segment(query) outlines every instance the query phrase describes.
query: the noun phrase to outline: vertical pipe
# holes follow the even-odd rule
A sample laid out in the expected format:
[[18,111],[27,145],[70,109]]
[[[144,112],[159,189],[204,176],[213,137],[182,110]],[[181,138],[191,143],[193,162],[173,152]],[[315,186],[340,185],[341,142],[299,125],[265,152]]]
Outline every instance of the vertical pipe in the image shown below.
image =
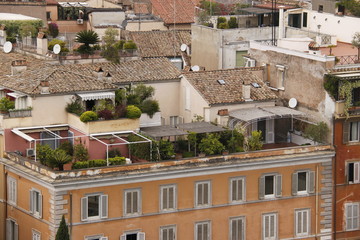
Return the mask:
[[284,8],[283,6],[279,6],[279,30],[278,39],[282,39],[284,36]]
[[70,210],[69,219],[70,231],[69,229],[70,240],[72,239],[72,193],[70,193],[69,198],[70,196],[69,200],[70,204]]

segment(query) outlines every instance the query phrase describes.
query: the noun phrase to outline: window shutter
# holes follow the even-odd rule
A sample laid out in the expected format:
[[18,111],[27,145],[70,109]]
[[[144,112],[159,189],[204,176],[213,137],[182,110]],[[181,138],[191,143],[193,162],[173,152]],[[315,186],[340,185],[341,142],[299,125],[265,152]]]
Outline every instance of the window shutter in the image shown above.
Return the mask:
[[276,175],[276,197],[280,197],[282,194],[282,175]]
[[108,195],[101,195],[101,218],[107,218],[108,216]]
[[82,221],[86,221],[88,217],[88,199],[87,197],[83,197],[82,199],[81,197],[81,219]]
[[38,198],[39,202],[39,217],[42,218],[42,194],[39,193],[38,197],[39,195],[39,200]]
[[292,176],[292,195],[297,195],[298,187],[298,175],[297,173],[293,173]]
[[145,240],[145,233],[143,232],[138,232],[138,236],[139,240]]
[[120,240],[126,240],[126,234],[124,234],[120,236]]
[[309,193],[314,193],[315,191],[315,173],[314,171],[310,171],[309,174]]
[[263,176],[259,178],[259,199],[264,199],[265,191],[265,177]]
[[14,233],[13,238],[14,240],[18,240],[18,224],[14,222],[14,230],[13,235]]
[[203,204],[208,205],[210,203],[209,198],[209,183],[205,183],[204,186],[204,199]]
[[29,202],[30,206],[29,207],[30,213],[34,214],[33,213],[33,210],[34,212],[33,207],[33,197],[34,193],[33,195],[33,190],[30,190],[30,198]]
[[169,197],[168,202],[169,200],[168,208],[172,208],[171,209],[175,208],[174,195],[174,187],[170,187],[168,191],[169,193]]
[[344,144],[348,142],[349,140],[349,136],[350,122],[348,121],[344,121],[343,124],[343,142]]
[[169,208],[168,203],[168,187],[167,189],[166,187],[162,189],[162,209],[167,209]]
[[360,164],[359,162],[355,162],[354,165],[354,170],[353,170],[354,172],[353,177],[354,175],[353,179],[354,177],[354,183],[359,183],[360,181],[360,175],[359,177],[360,173],[359,175],[360,168]]
[[353,227],[354,229],[358,229],[359,225],[359,206],[358,204],[354,204],[353,207]]
[[125,212],[127,214],[132,213],[132,207],[131,209],[132,201],[132,195],[131,197],[132,193],[130,192],[126,192],[125,195],[125,203],[126,201]]
[[108,240],[108,237],[101,237],[100,240]]
[[11,225],[11,221],[10,219],[6,219],[6,239],[9,240],[7,239],[12,239]]

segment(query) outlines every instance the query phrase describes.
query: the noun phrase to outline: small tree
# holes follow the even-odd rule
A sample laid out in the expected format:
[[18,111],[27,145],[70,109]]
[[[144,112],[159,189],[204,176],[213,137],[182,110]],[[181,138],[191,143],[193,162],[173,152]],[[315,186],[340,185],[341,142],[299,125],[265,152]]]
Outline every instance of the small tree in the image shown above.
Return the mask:
[[83,144],[79,143],[74,146],[74,159],[78,161],[85,161],[89,159],[89,154],[87,149]]
[[352,45],[358,49],[358,57],[357,59],[359,62],[360,58],[360,32],[357,32],[353,35],[352,42],[351,41]]
[[202,139],[199,145],[199,147],[200,151],[205,153],[207,155],[212,155],[221,153],[225,148],[223,144],[222,145],[218,138],[215,134],[209,134],[208,136]]
[[187,135],[188,143],[188,149],[189,153],[191,150],[191,146],[193,146],[194,151],[194,155],[196,155],[197,147],[197,133],[193,132],[190,132],[188,136]]
[[64,214],[63,216],[58,229],[57,232],[55,240],[70,240],[69,232],[68,230],[67,223],[66,225]]
[[158,143],[159,151],[161,160],[171,159],[175,154],[174,149],[174,145],[169,141],[164,140],[160,140]]
[[80,46],[77,51],[82,54],[93,54],[93,50],[91,46],[89,45],[94,44],[95,44],[100,41],[97,33],[91,30],[84,30],[79,32],[78,32],[76,36],[75,41],[79,43],[80,43],[84,44]]
[[320,122],[316,125],[310,124],[305,128],[304,135],[307,138],[309,138],[314,141],[320,143],[322,143],[326,141],[327,136],[329,128],[325,122]]
[[50,156],[50,157],[48,160],[49,166],[54,167],[58,167],[59,170],[62,171],[64,170],[63,167],[64,164],[69,163],[72,159],[72,157],[67,154],[66,151],[59,148],[55,150],[54,150]]
[[252,151],[261,150],[263,145],[262,138],[262,131],[258,130],[260,131],[252,131],[251,136],[246,139],[246,142],[247,146],[246,146],[249,151]]
[[54,38],[56,38],[58,36],[59,32],[58,25],[55,23],[49,23],[48,26],[48,34]]
[[14,109],[15,107],[15,102],[11,100],[7,97],[4,97],[0,99],[0,111],[5,112],[9,112],[10,109]]
[[102,48],[102,52],[101,55],[108,60],[115,63],[119,63],[120,62],[120,58],[119,53],[116,47],[116,37],[120,35],[119,34],[117,30],[113,28],[107,28],[105,32],[105,35],[103,39],[105,43]]

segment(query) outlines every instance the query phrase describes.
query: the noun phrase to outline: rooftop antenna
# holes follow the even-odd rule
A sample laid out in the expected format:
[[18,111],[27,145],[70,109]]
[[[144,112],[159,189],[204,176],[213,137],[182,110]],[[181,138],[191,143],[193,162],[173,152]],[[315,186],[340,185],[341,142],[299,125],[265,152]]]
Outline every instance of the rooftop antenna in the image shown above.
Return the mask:
[[6,41],[4,45],[3,50],[5,53],[10,53],[12,51],[12,47],[13,47],[11,42],[10,41]]

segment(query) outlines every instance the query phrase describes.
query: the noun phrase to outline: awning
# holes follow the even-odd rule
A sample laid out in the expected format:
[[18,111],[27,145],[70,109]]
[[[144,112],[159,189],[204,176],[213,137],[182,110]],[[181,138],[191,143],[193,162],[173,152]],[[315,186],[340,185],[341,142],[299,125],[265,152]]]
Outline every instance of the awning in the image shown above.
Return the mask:
[[254,7],[251,7],[247,8],[243,8],[240,10],[239,11],[240,15],[249,14],[261,15],[262,14],[268,14],[272,13],[272,10],[270,9],[266,9]]
[[172,126],[166,125],[161,125],[163,126],[147,127],[141,128],[141,132],[145,134],[154,138],[168,137],[173,136],[179,136],[188,135],[188,132],[178,129]]
[[226,130],[223,127],[214,125],[208,122],[190,122],[192,123],[188,123],[180,124],[176,126],[177,128],[188,132],[203,133],[221,132]]
[[115,97],[115,93],[113,92],[99,92],[95,93],[91,93],[77,94],[83,101],[95,100],[106,99],[114,99]]
[[58,2],[61,7],[89,7],[89,4],[85,2]]
[[7,95],[17,99],[18,98],[27,96],[27,95],[22,93],[10,92],[12,93],[7,93]]
[[306,114],[300,111],[295,110],[287,107],[279,106],[275,106],[271,107],[261,107],[242,109],[230,112],[229,116],[237,119],[244,122],[250,122],[258,119],[271,118],[276,118],[289,117],[291,116],[296,117],[305,116]]

